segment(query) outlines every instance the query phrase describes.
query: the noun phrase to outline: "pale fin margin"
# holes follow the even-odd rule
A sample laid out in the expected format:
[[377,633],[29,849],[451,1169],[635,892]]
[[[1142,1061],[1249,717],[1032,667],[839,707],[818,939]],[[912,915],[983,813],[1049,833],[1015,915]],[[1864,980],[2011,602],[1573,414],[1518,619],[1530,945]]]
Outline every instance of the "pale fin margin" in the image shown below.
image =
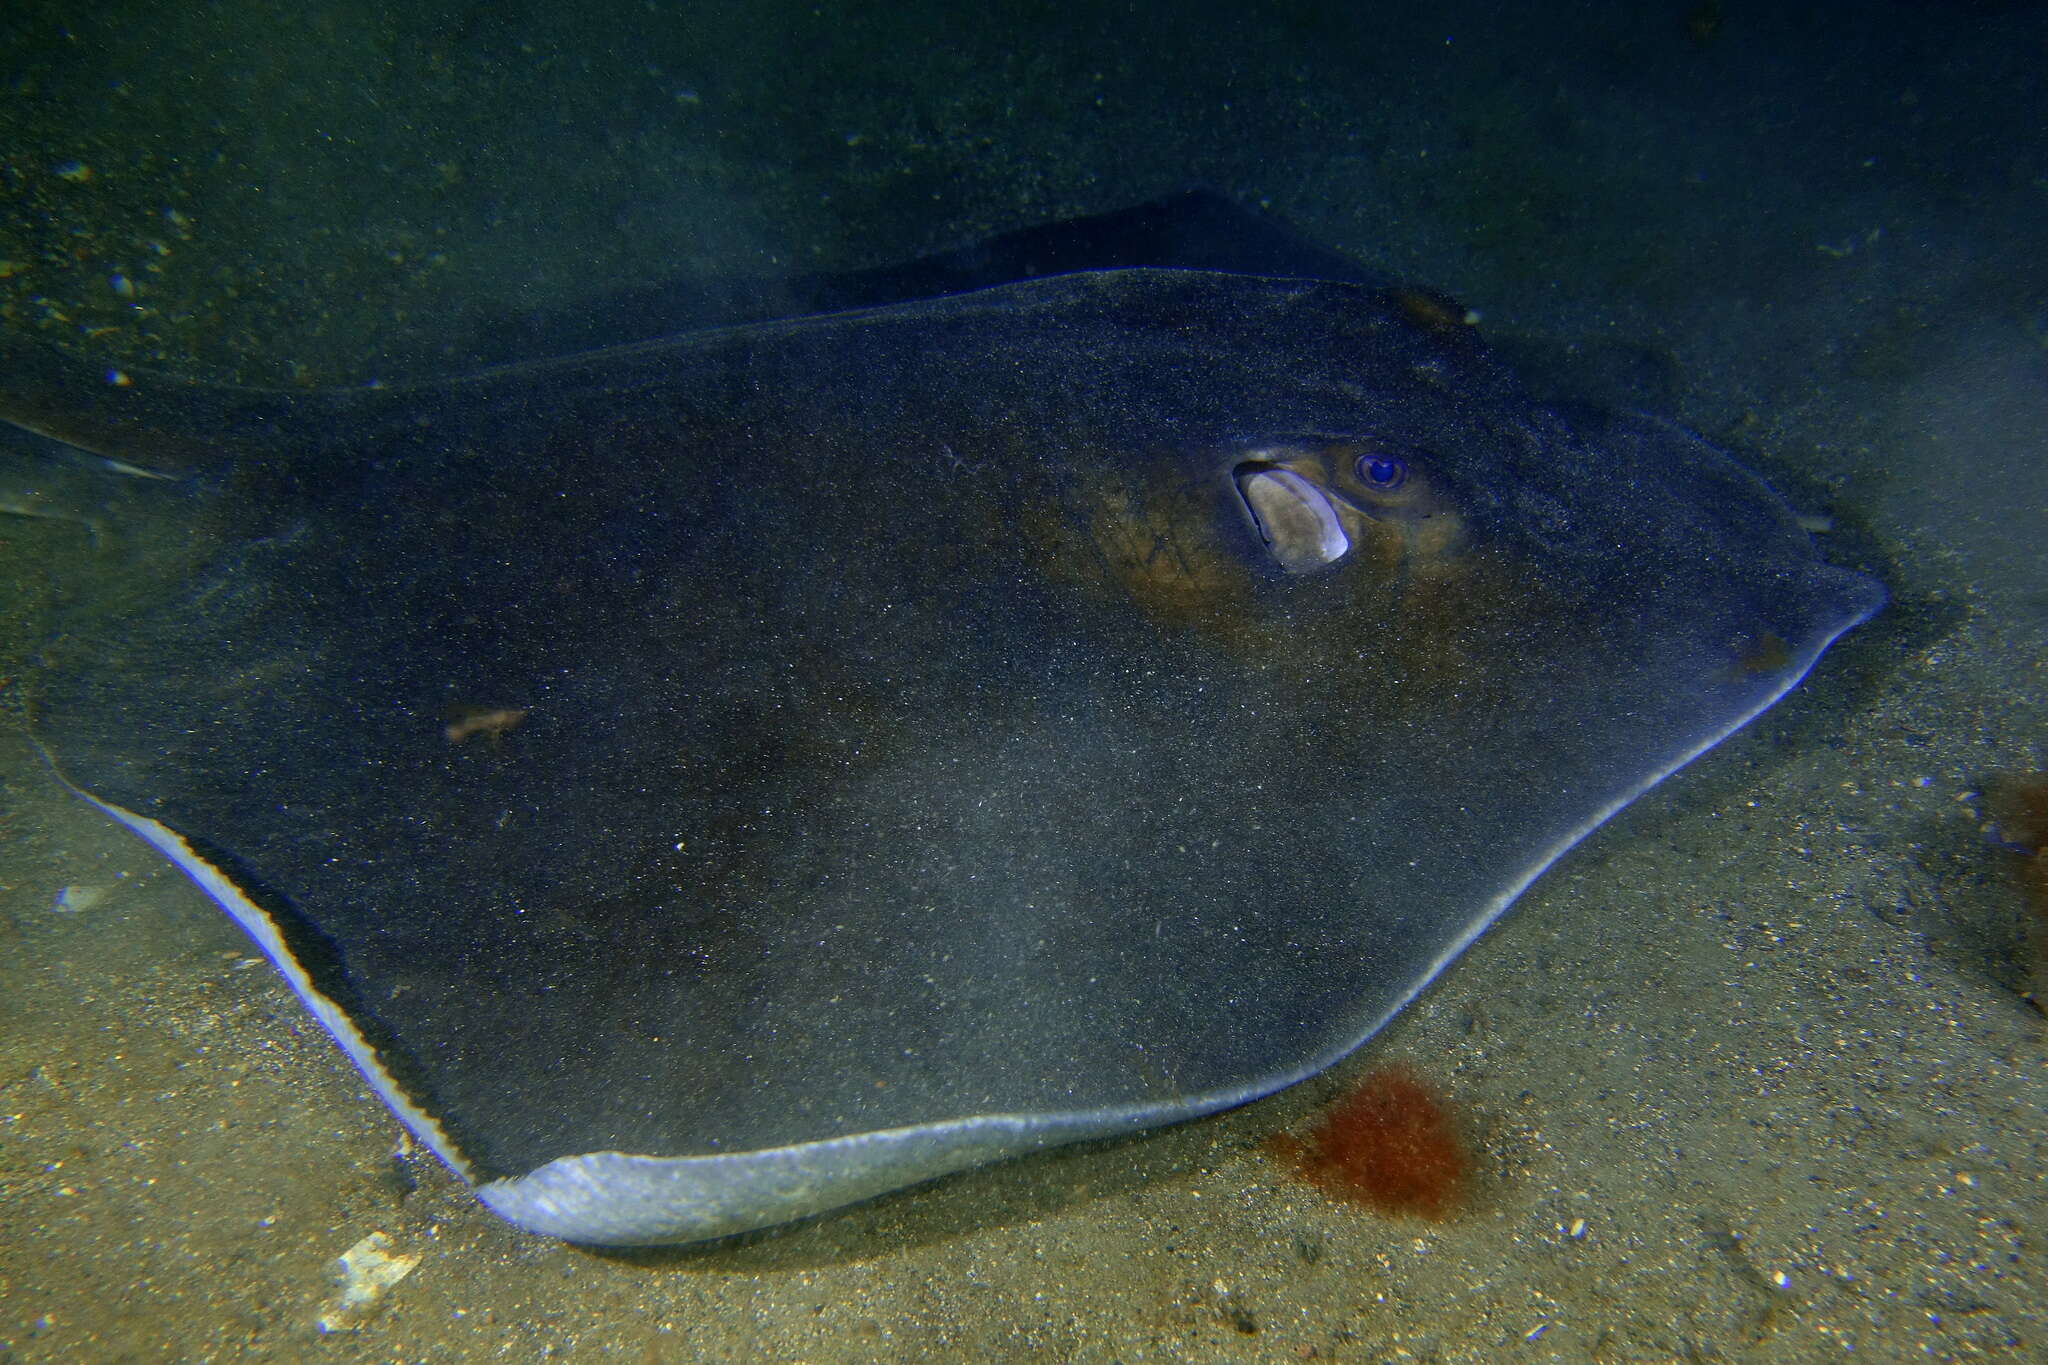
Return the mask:
[[437,1119],[407,1094],[383,1062],[376,1049],[343,1008],[320,991],[291,950],[274,918],[242,892],[225,873],[198,853],[184,837],[162,823],[106,801],[69,781],[46,749],[42,755],[56,777],[66,788],[134,833],[180,869],[245,931],[303,1004],[361,1073],[365,1080],[416,1139],[434,1151],[447,1166],[468,1183],[476,1182],[475,1169]]

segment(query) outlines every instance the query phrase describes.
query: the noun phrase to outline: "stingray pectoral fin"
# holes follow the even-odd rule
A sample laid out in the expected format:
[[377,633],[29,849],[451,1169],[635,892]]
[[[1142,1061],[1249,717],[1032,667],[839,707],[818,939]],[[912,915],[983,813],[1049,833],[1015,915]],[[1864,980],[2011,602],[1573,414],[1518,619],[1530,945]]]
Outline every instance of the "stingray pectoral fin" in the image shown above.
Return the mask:
[[723,1237],[814,1215],[966,1169],[1049,1147],[1139,1130],[1241,1102],[1245,1096],[1228,1095],[1197,1104],[1170,1104],[1071,1114],[985,1115],[730,1154],[666,1157],[604,1151],[559,1158],[523,1175],[479,1184],[477,1197],[507,1221],[532,1232],[589,1245],[658,1245]]
[[1284,468],[1254,466],[1240,471],[1235,479],[1262,539],[1278,563],[1290,572],[1309,572],[1341,559],[1351,548],[1350,540],[1326,494],[1302,476]]

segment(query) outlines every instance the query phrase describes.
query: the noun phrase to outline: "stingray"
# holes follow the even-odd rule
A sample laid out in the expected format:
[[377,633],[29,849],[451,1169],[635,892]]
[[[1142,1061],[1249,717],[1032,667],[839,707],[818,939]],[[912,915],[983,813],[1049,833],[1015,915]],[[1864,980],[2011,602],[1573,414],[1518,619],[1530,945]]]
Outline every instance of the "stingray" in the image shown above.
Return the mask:
[[[1421,991],[1545,869],[1635,798],[1769,708],[1883,598],[1872,579],[1825,563],[1781,496],[1717,448],[1653,416],[1573,410],[1535,397],[1444,298],[1398,287],[1247,212],[1200,195],[1013,236],[886,272],[620,299],[614,308],[494,329],[495,364],[440,382],[278,395],[79,368],[15,340],[0,375],[0,411],[16,423],[132,466],[185,468],[195,492],[176,535],[126,537],[121,584],[60,606],[29,693],[31,729],[65,783],[177,865],[243,927],[402,1123],[516,1226],[594,1245],[691,1241],[789,1221],[1004,1157],[1186,1120],[1278,1091],[1349,1054]],[[541,359],[546,338],[578,330],[652,339]],[[694,325],[657,337],[663,311]]]

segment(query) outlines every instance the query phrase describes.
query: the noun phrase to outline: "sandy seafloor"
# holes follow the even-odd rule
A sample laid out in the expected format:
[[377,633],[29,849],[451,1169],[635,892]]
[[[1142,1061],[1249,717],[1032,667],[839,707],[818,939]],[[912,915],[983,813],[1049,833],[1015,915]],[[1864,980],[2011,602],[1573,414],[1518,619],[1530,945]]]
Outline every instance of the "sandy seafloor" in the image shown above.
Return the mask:
[[[1466,300],[1491,332],[1576,358],[1586,385],[1672,413],[1761,466],[1834,527],[1824,547],[1887,578],[1895,605],[1833,651],[1799,693],[1581,847],[1353,1064],[1287,1095],[1175,1131],[991,1168],[733,1245],[599,1256],[513,1232],[428,1160],[395,1155],[399,1129],[234,929],[173,871],[51,783],[18,737],[0,746],[0,1361],[459,1360],[1655,1361],[2048,1359],[2048,1035],[2031,1003],[2015,861],[1985,841],[1976,794],[1990,772],[2043,766],[2048,644],[2048,170],[2041,119],[2048,16],[2027,4],[1530,6],[1509,21],[1482,7],[1234,7],[1162,21],[1130,6],[739,7],[454,5],[79,6],[21,2],[0,15],[0,325],[45,334],[91,363],[147,364],[258,383],[344,383],[460,365],[447,319],[573,299],[678,272],[863,265],[1200,181],[1278,211],[1329,244]],[[1368,1065],[1401,1058],[1444,1088],[1477,1160],[1468,1206],[1443,1224],[1393,1220],[1335,1204],[1291,1179],[1259,1147]],[[0,518],[0,669],[14,715],[50,594],[120,589],[119,534],[95,544],[73,523]],[[321,1334],[333,1259],[372,1231],[419,1264],[358,1324]],[[50,909],[63,886],[112,888],[80,914]],[[139,528],[177,510],[120,503]]]

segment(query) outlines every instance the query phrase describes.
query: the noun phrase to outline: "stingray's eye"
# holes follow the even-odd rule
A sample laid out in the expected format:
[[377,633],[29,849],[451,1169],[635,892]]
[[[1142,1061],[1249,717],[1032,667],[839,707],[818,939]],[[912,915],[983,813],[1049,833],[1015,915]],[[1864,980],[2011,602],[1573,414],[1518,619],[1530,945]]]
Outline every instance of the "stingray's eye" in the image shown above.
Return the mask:
[[1358,457],[1354,472],[1361,483],[1374,491],[1390,492],[1400,487],[1407,480],[1408,470],[1406,462],[1396,457],[1368,453]]

